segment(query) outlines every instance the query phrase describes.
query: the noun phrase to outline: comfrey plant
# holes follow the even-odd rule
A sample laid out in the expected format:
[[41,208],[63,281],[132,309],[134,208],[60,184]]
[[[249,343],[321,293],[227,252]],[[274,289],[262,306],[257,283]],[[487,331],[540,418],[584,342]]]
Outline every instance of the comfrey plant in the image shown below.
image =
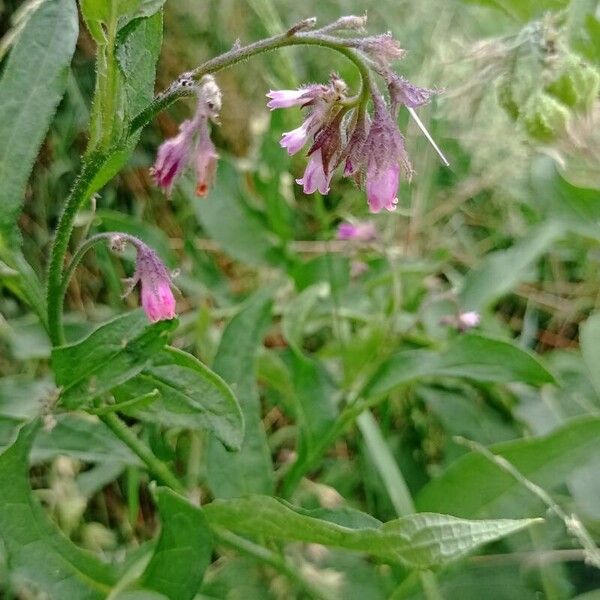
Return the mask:
[[[441,598],[432,570],[539,520],[535,519],[476,520],[477,512],[456,518],[443,502],[416,505],[370,409],[396,389],[420,377],[463,377],[474,360],[474,380],[500,385],[515,380],[538,386],[554,379],[519,346],[466,333],[442,355],[433,343],[396,354],[395,335],[399,326],[405,334],[399,269],[377,271],[368,295],[352,298],[352,310],[333,312],[333,330],[339,330],[339,368],[330,369],[303,345],[303,326],[313,306],[319,305],[319,320],[344,300],[333,284],[341,271],[328,254],[314,270],[334,273],[329,282],[311,280],[277,316],[275,337],[284,351],[264,368],[276,372],[278,404],[301,407],[302,414],[281,438],[295,450],[274,464],[261,419],[261,401],[254,371],[272,310],[274,290],[266,285],[240,306],[224,328],[211,368],[181,348],[196,320],[184,318],[176,348],[169,341],[178,323],[174,277],[146,237],[147,229],[130,224],[140,237],[118,231],[94,233],[78,230],[78,247],[70,249],[78,214],[124,166],[138,143],[141,129],[179,98],[193,99],[195,111],[159,149],[150,173],[156,186],[169,197],[186,171],[194,172],[196,195],[206,197],[218,173],[218,155],[210,136],[221,110],[221,93],[214,74],[258,54],[290,46],[312,46],[337,51],[357,68],[361,83],[354,91],[335,73],[325,82],[266,93],[270,110],[301,107],[305,119],[281,138],[281,148],[293,155],[306,148],[307,164],[299,183],[305,192],[327,194],[337,171],[364,189],[370,212],[393,211],[401,181],[414,173],[396,117],[405,109],[433,144],[415,112],[436,92],[415,86],[394,71],[393,63],[405,54],[390,34],[364,36],[365,17],[347,16],[320,28],[309,18],[276,36],[234,48],[181,75],[163,92],[154,97],[155,71],[162,41],[162,0],[80,0],[81,16],[97,46],[96,85],[90,113],[89,144],[57,224],[44,285],[19,251],[18,214],[29,174],[55,110],[66,89],[66,77],[78,37],[79,11],[74,0],[35,0],[4,68],[0,81],[0,128],[15,147],[0,157],[0,280],[8,279],[14,296],[34,309],[51,342],[51,364],[40,371],[52,370],[55,386],[48,393],[49,377],[25,393],[23,407],[14,399],[23,384],[12,385],[0,443],[0,596],[6,579],[19,597],[40,593],[52,599],[160,598],[186,600],[215,591],[199,589],[215,553],[226,547],[283,575],[290,585],[278,597],[335,598],[306,577],[313,563],[289,560],[280,541],[327,545],[374,556],[376,561],[402,565],[402,569],[378,569],[386,580],[380,589],[406,588],[407,572],[416,571],[428,598]],[[119,565],[84,551],[63,536],[30,492],[28,461],[43,422],[48,438],[36,447],[35,457],[69,453],[78,442],[79,460],[97,463],[76,480],[71,468],[76,521],[83,521],[85,488],[90,499],[108,485],[127,515],[118,556],[137,546]],[[329,494],[327,512],[308,511],[277,499],[297,500],[296,490],[320,467],[326,453],[350,425],[357,424],[370,460],[381,475],[396,514],[387,524],[351,508],[335,511],[338,494]],[[100,244],[123,256],[127,295],[139,288],[141,309],[121,313],[80,339],[63,324],[63,302],[73,275],[87,252]],[[336,243],[355,260],[341,268],[356,280],[367,275],[362,250],[386,253],[383,237],[372,222],[351,219],[340,226]],[[143,469],[157,482],[143,498],[153,525],[160,520],[160,535],[154,543],[137,543],[139,487],[146,484]],[[477,325],[479,315],[466,307],[448,323],[463,333]],[[342,333],[353,333],[354,321],[377,327],[344,348]],[[97,523],[82,523],[91,526],[74,538],[100,549]],[[371,301],[386,304],[390,319],[371,318]],[[328,360],[337,351],[334,343],[323,354]],[[0,381],[0,409],[4,400],[5,385]],[[33,395],[43,396],[30,413]],[[68,437],[68,449],[54,443]]]

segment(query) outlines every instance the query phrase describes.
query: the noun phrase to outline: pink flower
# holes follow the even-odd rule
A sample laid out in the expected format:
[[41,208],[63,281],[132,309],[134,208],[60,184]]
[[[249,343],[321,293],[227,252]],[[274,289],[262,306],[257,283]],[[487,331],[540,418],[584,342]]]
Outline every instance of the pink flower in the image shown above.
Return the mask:
[[183,122],[180,127],[180,132],[177,136],[162,143],[158,150],[155,164],[150,170],[152,176],[156,185],[163,189],[166,194],[170,196],[174,182],[184,170],[188,162],[188,158],[193,146],[193,122],[188,120]]
[[470,329],[475,327],[479,325],[480,321],[480,316],[478,312],[475,311],[461,312],[458,317],[458,323],[459,329],[464,330]]
[[395,211],[398,200],[397,196],[400,174],[400,167],[398,163],[391,164],[383,170],[379,168],[375,161],[371,161],[367,170],[366,185],[367,199],[371,213],[377,213],[384,209],[391,211]]
[[193,119],[184,121],[180,127],[180,133],[173,138],[165,141],[159,148],[154,166],[150,170],[156,184],[169,196],[176,180],[190,164],[195,163],[197,178],[196,192],[198,196],[206,196],[215,176],[218,156],[211,140],[208,125],[209,118],[216,122],[221,105],[221,93],[213,77],[208,75],[203,77],[197,89],[198,101]]
[[281,147],[286,148],[290,156],[298,152],[305,144],[308,138],[309,133],[305,123],[299,127],[282,135],[280,142]]
[[197,150],[196,161],[196,174],[197,178],[196,193],[197,197],[205,197],[208,193],[214,181],[217,167],[218,155],[210,137],[206,123],[205,121],[200,131]]
[[295,90],[271,90],[266,96],[271,100],[267,103],[267,107],[272,110],[280,108],[287,108],[304,104],[306,101],[310,100],[310,97],[307,98],[308,91],[307,88],[302,88]]
[[129,281],[129,287],[126,291],[125,295],[131,292],[139,281],[141,288],[141,304],[148,318],[152,322],[171,319],[176,316],[176,302],[172,290],[172,279],[167,269],[156,253],[148,246],[140,240],[126,234],[116,234],[112,245],[113,249],[122,249],[124,242],[131,243],[137,250],[136,268],[133,276]]
[[369,221],[354,224],[348,222],[340,223],[337,232],[337,238],[340,240],[352,240],[364,242],[376,240],[377,236],[377,231],[375,225]]
[[327,96],[331,94],[332,86],[328,86],[320,84],[313,84],[294,90],[270,90],[266,96],[271,100],[267,103],[267,107],[272,110],[280,108],[288,108],[294,106],[301,106],[311,103],[315,98]]
[[155,322],[174,318],[176,315],[175,309],[176,305],[175,299],[168,282],[161,280],[155,283],[142,280],[141,287],[141,301],[143,309],[151,322]]
[[305,194],[311,194],[318,190],[322,194],[328,194],[332,173],[326,174],[324,170],[322,157],[320,148],[312,153],[304,173],[303,178],[295,180],[297,184],[303,185],[303,190]]

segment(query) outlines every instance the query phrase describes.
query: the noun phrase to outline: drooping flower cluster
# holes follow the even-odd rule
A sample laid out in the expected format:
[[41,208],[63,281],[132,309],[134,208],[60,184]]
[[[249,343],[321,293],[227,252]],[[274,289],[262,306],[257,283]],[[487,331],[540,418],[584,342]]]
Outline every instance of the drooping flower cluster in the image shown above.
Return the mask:
[[398,128],[396,118],[399,106],[404,105],[410,110],[427,103],[435,91],[415,86],[392,70],[389,63],[405,53],[389,34],[353,40],[351,44],[370,68],[383,77],[388,87],[389,105],[373,84],[369,91],[373,108],[371,116],[366,112],[366,104],[360,97],[352,98],[347,96],[347,85],[336,75],[332,75],[328,85],[311,85],[295,90],[273,90],[268,93],[268,108],[273,109],[299,106],[307,110],[307,115],[299,128],[283,134],[280,143],[291,155],[300,151],[312,137],[312,144],[308,151],[309,160],[302,178],[297,180],[307,195],[318,190],[322,194],[328,193],[331,179],[336,168],[343,163],[345,176],[352,176],[358,184],[365,187],[370,211],[375,214],[383,210],[393,211],[396,206],[401,174],[410,179],[412,175],[412,167],[405,148],[404,138]]
[[154,250],[137,238],[126,234],[115,234],[111,240],[111,246],[113,250],[122,251],[128,242],[136,248],[137,254],[136,267],[133,275],[128,281],[128,287],[123,296],[128,295],[139,282],[141,289],[140,295],[142,308],[151,322],[173,319],[176,315],[176,302],[172,290],[173,284],[171,275]]
[[193,165],[195,169],[197,182],[196,187],[196,194],[200,197],[206,196],[214,180],[217,166],[218,155],[210,136],[208,121],[217,122],[221,104],[221,92],[212,76],[206,74],[199,83],[197,89],[197,102],[195,114],[191,120],[184,121],[180,126],[178,135],[165,141],[159,148],[154,166],[150,169],[155,183],[169,196],[175,182],[188,166]]

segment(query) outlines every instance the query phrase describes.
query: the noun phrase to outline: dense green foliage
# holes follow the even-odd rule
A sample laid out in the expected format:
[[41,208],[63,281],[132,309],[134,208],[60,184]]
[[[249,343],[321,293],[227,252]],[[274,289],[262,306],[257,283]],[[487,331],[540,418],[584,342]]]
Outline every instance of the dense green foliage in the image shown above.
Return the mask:
[[[243,599],[600,599],[600,304],[600,3],[596,0],[376,0],[286,2],[281,0],[5,0],[0,3],[0,323],[0,597],[23,599],[199,600]],[[363,76],[336,48],[280,48],[214,74],[223,94],[220,126],[212,129],[220,157],[215,183],[207,198],[196,198],[193,178],[186,173],[166,199],[148,174],[158,147],[194,109],[188,93],[169,86],[178,76],[231,49],[278,33],[314,14],[320,25],[367,10],[369,34],[390,29],[408,53],[394,68],[420,85],[444,90],[417,112],[451,163],[445,167],[404,108],[398,114],[415,172],[411,182],[402,181],[397,211],[370,216],[364,192],[350,180],[335,176],[328,195],[305,195],[294,182],[306,165],[305,155],[288,156],[278,143],[281,133],[298,125],[299,109],[267,112],[266,91],[326,80],[334,70],[357,92]],[[178,318],[150,324],[133,295],[123,298],[122,279],[134,276],[134,254],[112,252],[104,234],[116,231],[138,237],[176,273]],[[373,221],[378,236],[367,242],[336,240],[339,222]],[[464,325],[462,317],[475,311],[481,322]]]

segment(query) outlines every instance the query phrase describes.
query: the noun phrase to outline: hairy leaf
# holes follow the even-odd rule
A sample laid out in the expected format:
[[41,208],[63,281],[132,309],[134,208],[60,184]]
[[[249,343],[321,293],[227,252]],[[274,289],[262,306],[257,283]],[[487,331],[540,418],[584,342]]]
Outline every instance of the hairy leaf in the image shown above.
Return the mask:
[[38,502],[31,494],[28,476],[28,455],[39,424],[35,422],[21,428],[16,441],[0,455],[0,479],[4,488],[0,497],[0,539],[3,543],[14,580],[28,585],[42,592],[52,600],[63,600],[67,598],[75,598],[83,600],[103,600],[116,582],[115,574],[110,566],[102,563],[92,555],[78,548],[65,537],[47,517]]
[[65,90],[69,68],[78,34],[77,7],[74,0],[47,0],[31,15],[11,52],[4,69],[0,83],[0,182],[0,257],[3,250],[17,246],[20,240],[17,222],[22,207],[25,187],[35,159],[58,104]]
[[192,429],[205,429],[212,432],[221,442],[231,449],[239,450],[244,436],[244,421],[240,407],[232,391],[220,377],[191,355],[174,348],[166,348],[152,358],[151,363],[136,377],[119,387],[115,392],[115,396],[120,400],[135,398],[156,390],[160,395],[146,406],[136,406],[121,409],[125,414],[129,414],[143,420]]
[[162,349],[167,341],[168,334],[177,326],[177,320],[163,321],[150,325],[143,311],[139,310],[120,316],[102,325],[80,342],[55,348],[52,353],[52,362],[57,384],[63,387],[60,400],[65,406],[72,409],[79,407],[140,373],[154,355]]
[[521,382],[537,386],[554,381],[554,377],[535,356],[510,342],[496,339],[477,334],[471,334],[457,337],[443,352],[435,352],[428,350],[420,350],[400,352],[384,362],[368,384],[366,393],[369,397],[387,393],[395,387],[425,377],[453,377],[471,379],[479,381],[504,383]]
[[410,568],[426,569],[441,565],[461,557],[485,543],[499,539],[530,525],[539,519],[470,521],[446,515],[426,513],[410,515],[384,524],[379,527],[367,527],[351,528],[336,524],[332,521],[315,518],[305,511],[298,510],[281,500],[264,496],[251,496],[233,500],[217,500],[203,508],[211,524],[223,526],[243,534],[265,536],[269,538],[301,541],[339,547],[372,554],[393,562],[398,562]]
[[[458,459],[439,477],[428,483],[417,496],[416,503],[419,510],[446,512],[467,518],[478,517],[521,516],[529,513],[538,501],[512,476],[480,454],[470,453]],[[516,467],[526,478],[543,487],[550,490],[564,483],[571,472],[600,456],[600,418],[587,417],[575,420],[547,436],[501,443],[489,448],[493,453],[503,457]]]
[[249,493],[271,493],[273,489],[273,473],[269,450],[261,419],[261,408],[255,378],[257,349],[262,340],[270,315],[271,307],[270,290],[257,292],[231,321],[225,330],[213,366],[215,371],[230,385],[241,405],[246,427],[246,433],[240,452],[233,454],[227,452],[220,443],[212,438],[208,448],[208,483],[215,497],[233,497]]

